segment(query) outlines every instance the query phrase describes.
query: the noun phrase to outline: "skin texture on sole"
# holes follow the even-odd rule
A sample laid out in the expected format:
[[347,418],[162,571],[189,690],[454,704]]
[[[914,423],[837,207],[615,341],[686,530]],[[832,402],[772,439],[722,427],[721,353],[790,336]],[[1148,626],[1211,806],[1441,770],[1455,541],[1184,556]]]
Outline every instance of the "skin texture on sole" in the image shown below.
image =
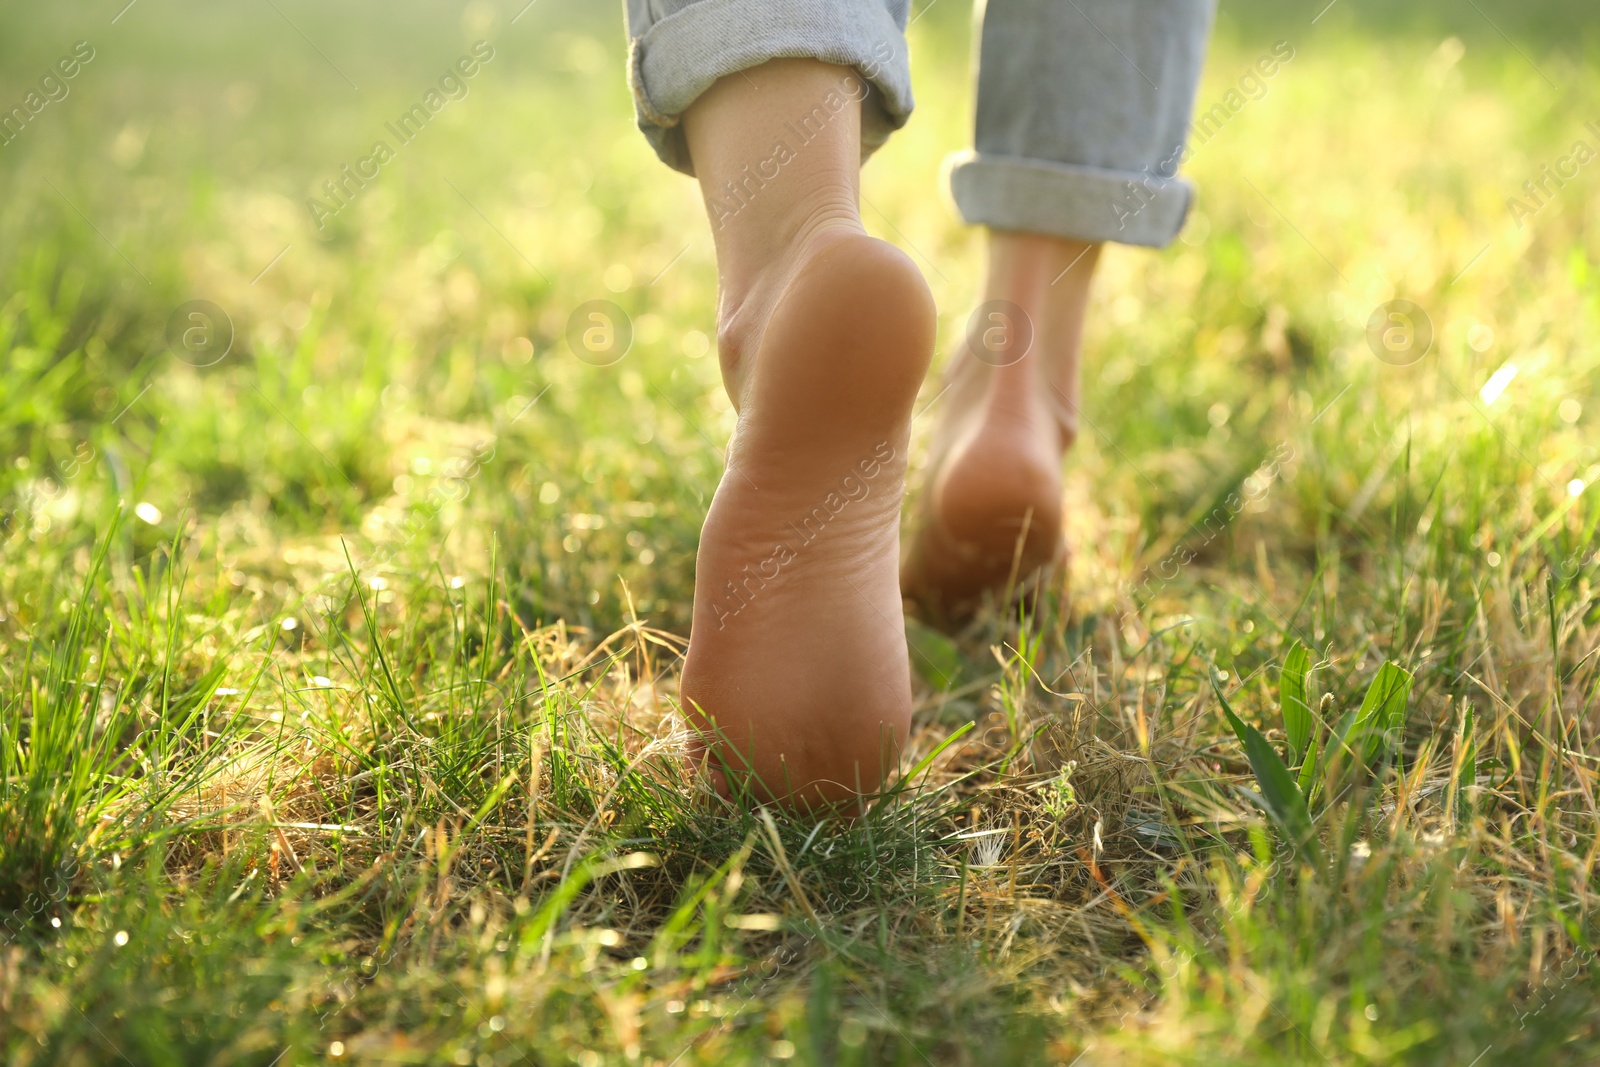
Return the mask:
[[875,791],[896,761],[909,727],[912,697],[898,577],[898,527],[912,407],[930,359],[935,326],[932,299],[918,270],[901,251],[850,226],[823,227],[810,235],[788,268],[770,275],[777,294],[755,294],[770,312],[739,355],[738,419],[727,468],[711,505],[698,551],[693,629],[680,687],[684,710],[699,733],[696,747],[720,791],[747,787],[756,797],[805,806],[830,804]]

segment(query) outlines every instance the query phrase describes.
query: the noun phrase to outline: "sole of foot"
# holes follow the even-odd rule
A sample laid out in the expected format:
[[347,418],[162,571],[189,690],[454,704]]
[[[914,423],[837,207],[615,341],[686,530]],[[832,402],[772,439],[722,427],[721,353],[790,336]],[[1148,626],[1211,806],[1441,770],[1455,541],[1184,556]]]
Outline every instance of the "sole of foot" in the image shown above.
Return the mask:
[[1059,573],[1067,558],[1063,529],[1060,458],[1067,444],[1057,416],[1028,379],[1032,368],[1022,366],[957,368],[931,454],[928,481],[918,501],[915,524],[902,567],[902,591],[931,623],[949,626],[967,622],[985,601],[1028,589],[1042,575]]
[[931,356],[935,320],[931,296],[919,271],[898,248],[843,226],[813,233],[771,284],[774,292],[751,297],[770,312],[739,359],[738,420],[725,471],[709,510],[698,549],[693,624],[679,695],[697,737],[693,747],[720,792],[807,808],[834,805],[877,791],[895,764],[909,728],[912,699],[898,575],[898,527],[912,407]]

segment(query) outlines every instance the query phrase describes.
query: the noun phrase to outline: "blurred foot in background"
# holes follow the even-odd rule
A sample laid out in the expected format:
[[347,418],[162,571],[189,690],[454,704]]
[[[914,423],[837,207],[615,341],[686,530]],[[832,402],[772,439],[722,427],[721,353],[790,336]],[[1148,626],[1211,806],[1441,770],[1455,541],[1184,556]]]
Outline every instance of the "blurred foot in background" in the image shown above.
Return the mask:
[[991,230],[987,242],[988,260],[982,299],[945,372],[928,469],[902,571],[903,591],[934,621],[955,622],[971,614],[990,592],[1005,601],[1009,592],[1065,563],[1067,550],[1062,531],[1061,460],[1078,433],[1079,354],[1090,285],[1100,246],[1041,234]]
[[1065,594],[1067,547],[1063,539],[1061,460],[1082,426],[1093,424],[1079,409],[1079,356],[1091,282],[1103,242],[1162,247],[1178,235],[1193,194],[1178,176],[1212,15],[1212,0],[1155,0],[1134,5],[1115,0],[992,0],[978,7],[980,42],[974,148],[951,159],[949,189],[965,222],[987,228],[987,269],[979,298],[944,376],[926,483],[919,491],[902,575],[905,594],[931,622],[959,626],[987,600],[1005,609],[1015,593],[1049,584]]

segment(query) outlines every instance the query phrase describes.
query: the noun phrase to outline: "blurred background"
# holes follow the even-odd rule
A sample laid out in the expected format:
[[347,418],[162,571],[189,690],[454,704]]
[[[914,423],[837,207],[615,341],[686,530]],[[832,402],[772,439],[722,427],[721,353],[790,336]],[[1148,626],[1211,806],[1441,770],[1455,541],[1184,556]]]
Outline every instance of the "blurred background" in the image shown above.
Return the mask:
[[[4,10],[0,102],[18,106],[76,45],[94,56],[0,148],[3,375],[0,379],[0,497],[34,539],[25,560],[82,545],[109,500],[138,497],[164,518],[133,533],[154,544],[183,510],[218,517],[216,549],[267,588],[289,579],[279,540],[310,537],[307,566],[343,567],[326,535],[360,533],[370,551],[444,547],[483,568],[488,532],[498,532],[530,613],[610,626],[624,615],[618,576],[634,584],[641,611],[682,630],[696,533],[732,418],[715,376],[712,256],[695,184],[656,165],[632,125],[619,6],[540,0],[530,4],[207,4],[141,0]],[[1085,367],[1093,420],[1074,465],[1095,527],[1110,532],[1108,568],[1125,568],[1341,392],[1354,390],[1310,432],[1339,445],[1323,492],[1359,522],[1388,491],[1361,487],[1398,426],[1495,452],[1491,481],[1527,481],[1594,392],[1594,353],[1576,350],[1593,299],[1592,176],[1587,169],[1518,227],[1506,202],[1585,137],[1598,148],[1594,21],[1578,1],[1283,4],[1224,2],[1197,109],[1227,108],[1227,122],[1194,151],[1189,171],[1202,192],[1181,241],[1162,253],[1116,249],[1101,275]],[[970,138],[970,5],[958,0],[918,5],[910,33],[919,108],[911,125],[865,168],[867,225],[910,251],[935,287],[946,353],[973,301],[978,247],[944,200],[938,167]],[[1403,372],[1375,360],[1362,338],[1373,308],[1397,297],[1423,306],[1438,338],[1429,361]],[[574,361],[564,339],[572,309],[591,299],[613,300],[631,317],[632,349],[614,367]],[[419,135],[404,145],[388,129],[480,41],[493,55]],[[1509,403],[1530,405],[1527,419],[1495,431],[1461,407],[1515,351],[1523,353]],[[173,354],[168,321],[196,299],[221,309],[232,347]],[[396,152],[331,218],[307,205],[382,140]],[[464,503],[439,500],[437,480],[491,437],[501,444]],[[1241,78],[1280,41],[1294,57],[1260,89]],[[1299,529],[1313,536],[1318,507],[1308,502]]]

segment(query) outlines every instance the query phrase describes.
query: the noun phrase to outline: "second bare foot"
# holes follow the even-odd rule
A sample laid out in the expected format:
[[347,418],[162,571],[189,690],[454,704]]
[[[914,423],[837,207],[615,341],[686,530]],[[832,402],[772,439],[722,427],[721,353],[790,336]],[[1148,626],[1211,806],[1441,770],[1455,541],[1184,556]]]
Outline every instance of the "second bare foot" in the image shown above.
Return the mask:
[[1087,298],[1099,246],[1043,235],[992,231],[983,305],[975,312],[955,358],[946,373],[926,483],[919,495],[914,529],[902,569],[902,590],[933,622],[964,622],[989,595],[1003,598],[1066,561],[1059,465],[1075,436],[1078,410],[1078,355]]
[[965,356],[958,356],[933,447],[927,483],[917,503],[915,531],[901,571],[904,592],[934,621],[958,621],[973,613],[987,592],[1000,594],[1065,559],[1059,462],[1067,443],[1058,417],[1038,388],[1009,388],[993,379],[1000,375],[1034,374],[1032,366],[991,367]]

